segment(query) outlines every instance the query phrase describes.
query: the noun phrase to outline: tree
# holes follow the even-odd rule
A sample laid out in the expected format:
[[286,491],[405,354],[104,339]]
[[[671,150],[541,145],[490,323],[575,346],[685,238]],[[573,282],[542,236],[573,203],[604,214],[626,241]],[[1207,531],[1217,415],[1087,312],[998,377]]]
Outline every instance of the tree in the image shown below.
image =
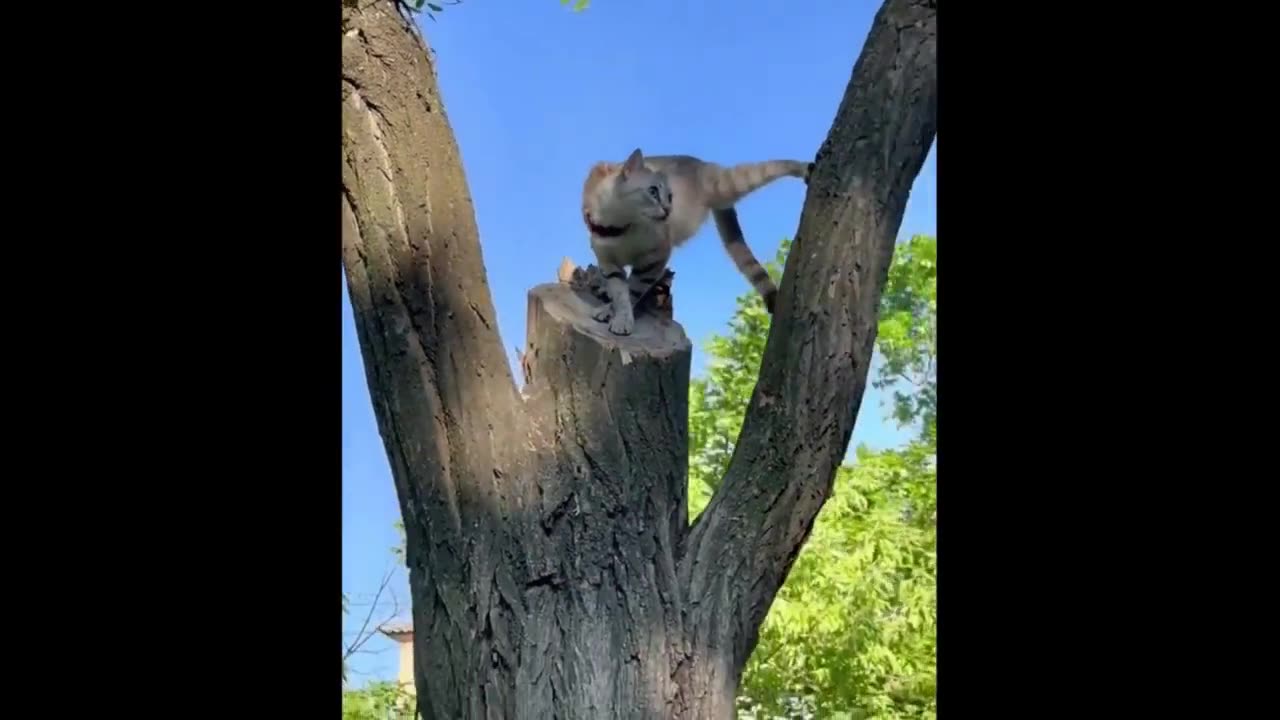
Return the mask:
[[[879,452],[858,448],[858,463],[839,468],[832,493],[770,610],[744,674],[739,702],[743,718],[916,718],[936,715],[934,680],[936,676],[936,423],[928,400],[937,396],[933,367],[936,308],[936,239],[919,235],[898,247],[882,301],[877,346],[883,358],[873,383],[891,389],[901,381],[907,388],[895,396],[894,415],[902,425],[920,421],[920,438],[901,449]],[[728,464],[767,339],[768,315],[757,293],[744,293],[726,334],[708,342],[709,367],[705,376],[690,383],[690,515],[699,513]],[[785,240],[769,271],[776,276],[791,245]]]
[[419,710],[424,717],[731,718],[738,683],[766,613],[828,495],[847,445],[867,378],[879,303],[907,196],[936,133],[936,3],[928,0],[887,0],[874,20],[828,136],[816,156],[808,194],[785,271],[755,390],[722,481],[695,524],[687,519],[687,412],[690,345],[681,328],[640,317],[632,337],[611,337],[590,319],[590,305],[567,285],[553,283],[530,290],[525,388],[518,392],[496,330],[469,191],[436,83],[426,41],[390,0],[343,7],[343,260],[375,414],[386,448],[404,519],[414,626]]

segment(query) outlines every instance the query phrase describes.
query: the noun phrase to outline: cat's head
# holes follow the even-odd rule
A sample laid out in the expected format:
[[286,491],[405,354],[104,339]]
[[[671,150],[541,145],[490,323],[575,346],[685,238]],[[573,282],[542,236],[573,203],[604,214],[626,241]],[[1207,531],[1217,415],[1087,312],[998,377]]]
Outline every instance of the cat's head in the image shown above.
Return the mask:
[[642,152],[637,147],[622,165],[614,179],[612,197],[614,207],[638,219],[643,219],[653,222],[665,221],[671,212],[673,195],[667,178],[663,172],[653,170],[645,166]]

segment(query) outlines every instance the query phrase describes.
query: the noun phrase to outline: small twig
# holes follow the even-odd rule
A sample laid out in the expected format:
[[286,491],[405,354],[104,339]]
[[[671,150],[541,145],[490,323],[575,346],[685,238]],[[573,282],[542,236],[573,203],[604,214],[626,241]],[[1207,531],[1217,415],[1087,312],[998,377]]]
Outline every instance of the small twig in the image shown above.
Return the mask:
[[358,650],[356,654],[367,655],[381,655],[387,652],[391,648],[384,647],[384,648],[375,650],[362,648]]
[[[348,644],[343,653],[344,662],[360,650],[374,636],[399,615],[400,609],[398,599],[393,588],[389,587],[395,572],[394,568],[386,572],[378,589],[369,605],[369,609],[362,622],[361,626],[352,642]],[[392,601],[393,609],[389,616],[369,629],[383,593],[389,591]]]

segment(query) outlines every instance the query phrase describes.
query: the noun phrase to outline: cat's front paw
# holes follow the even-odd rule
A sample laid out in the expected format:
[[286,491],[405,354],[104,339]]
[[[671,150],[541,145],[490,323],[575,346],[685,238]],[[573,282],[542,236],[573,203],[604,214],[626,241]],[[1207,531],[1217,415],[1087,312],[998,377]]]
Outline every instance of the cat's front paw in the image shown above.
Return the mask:
[[609,322],[613,315],[611,305],[607,303],[595,311],[592,316],[597,322]]
[[623,336],[630,335],[634,327],[634,317],[632,312],[629,311],[620,313],[613,317],[609,325],[609,329],[613,334]]

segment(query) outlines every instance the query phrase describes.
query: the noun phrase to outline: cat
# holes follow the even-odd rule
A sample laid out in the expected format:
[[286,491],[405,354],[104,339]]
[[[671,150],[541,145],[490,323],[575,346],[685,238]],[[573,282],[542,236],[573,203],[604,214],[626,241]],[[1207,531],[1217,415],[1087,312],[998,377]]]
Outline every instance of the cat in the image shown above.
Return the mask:
[[[664,274],[673,251],[695,235],[711,214],[725,248],[738,268],[760,294],[772,315],[778,289],[747,245],[733,204],[752,192],[787,175],[807,181],[814,164],[791,160],[773,160],[725,167],[687,155],[645,156],[638,147],[623,163],[599,162],[591,167],[583,188],[583,218],[590,232],[590,242],[599,268],[607,279],[609,302],[592,315],[597,321],[608,322],[611,333],[628,336],[634,328],[634,306]],[[622,270],[625,266],[632,267],[629,279]]]

